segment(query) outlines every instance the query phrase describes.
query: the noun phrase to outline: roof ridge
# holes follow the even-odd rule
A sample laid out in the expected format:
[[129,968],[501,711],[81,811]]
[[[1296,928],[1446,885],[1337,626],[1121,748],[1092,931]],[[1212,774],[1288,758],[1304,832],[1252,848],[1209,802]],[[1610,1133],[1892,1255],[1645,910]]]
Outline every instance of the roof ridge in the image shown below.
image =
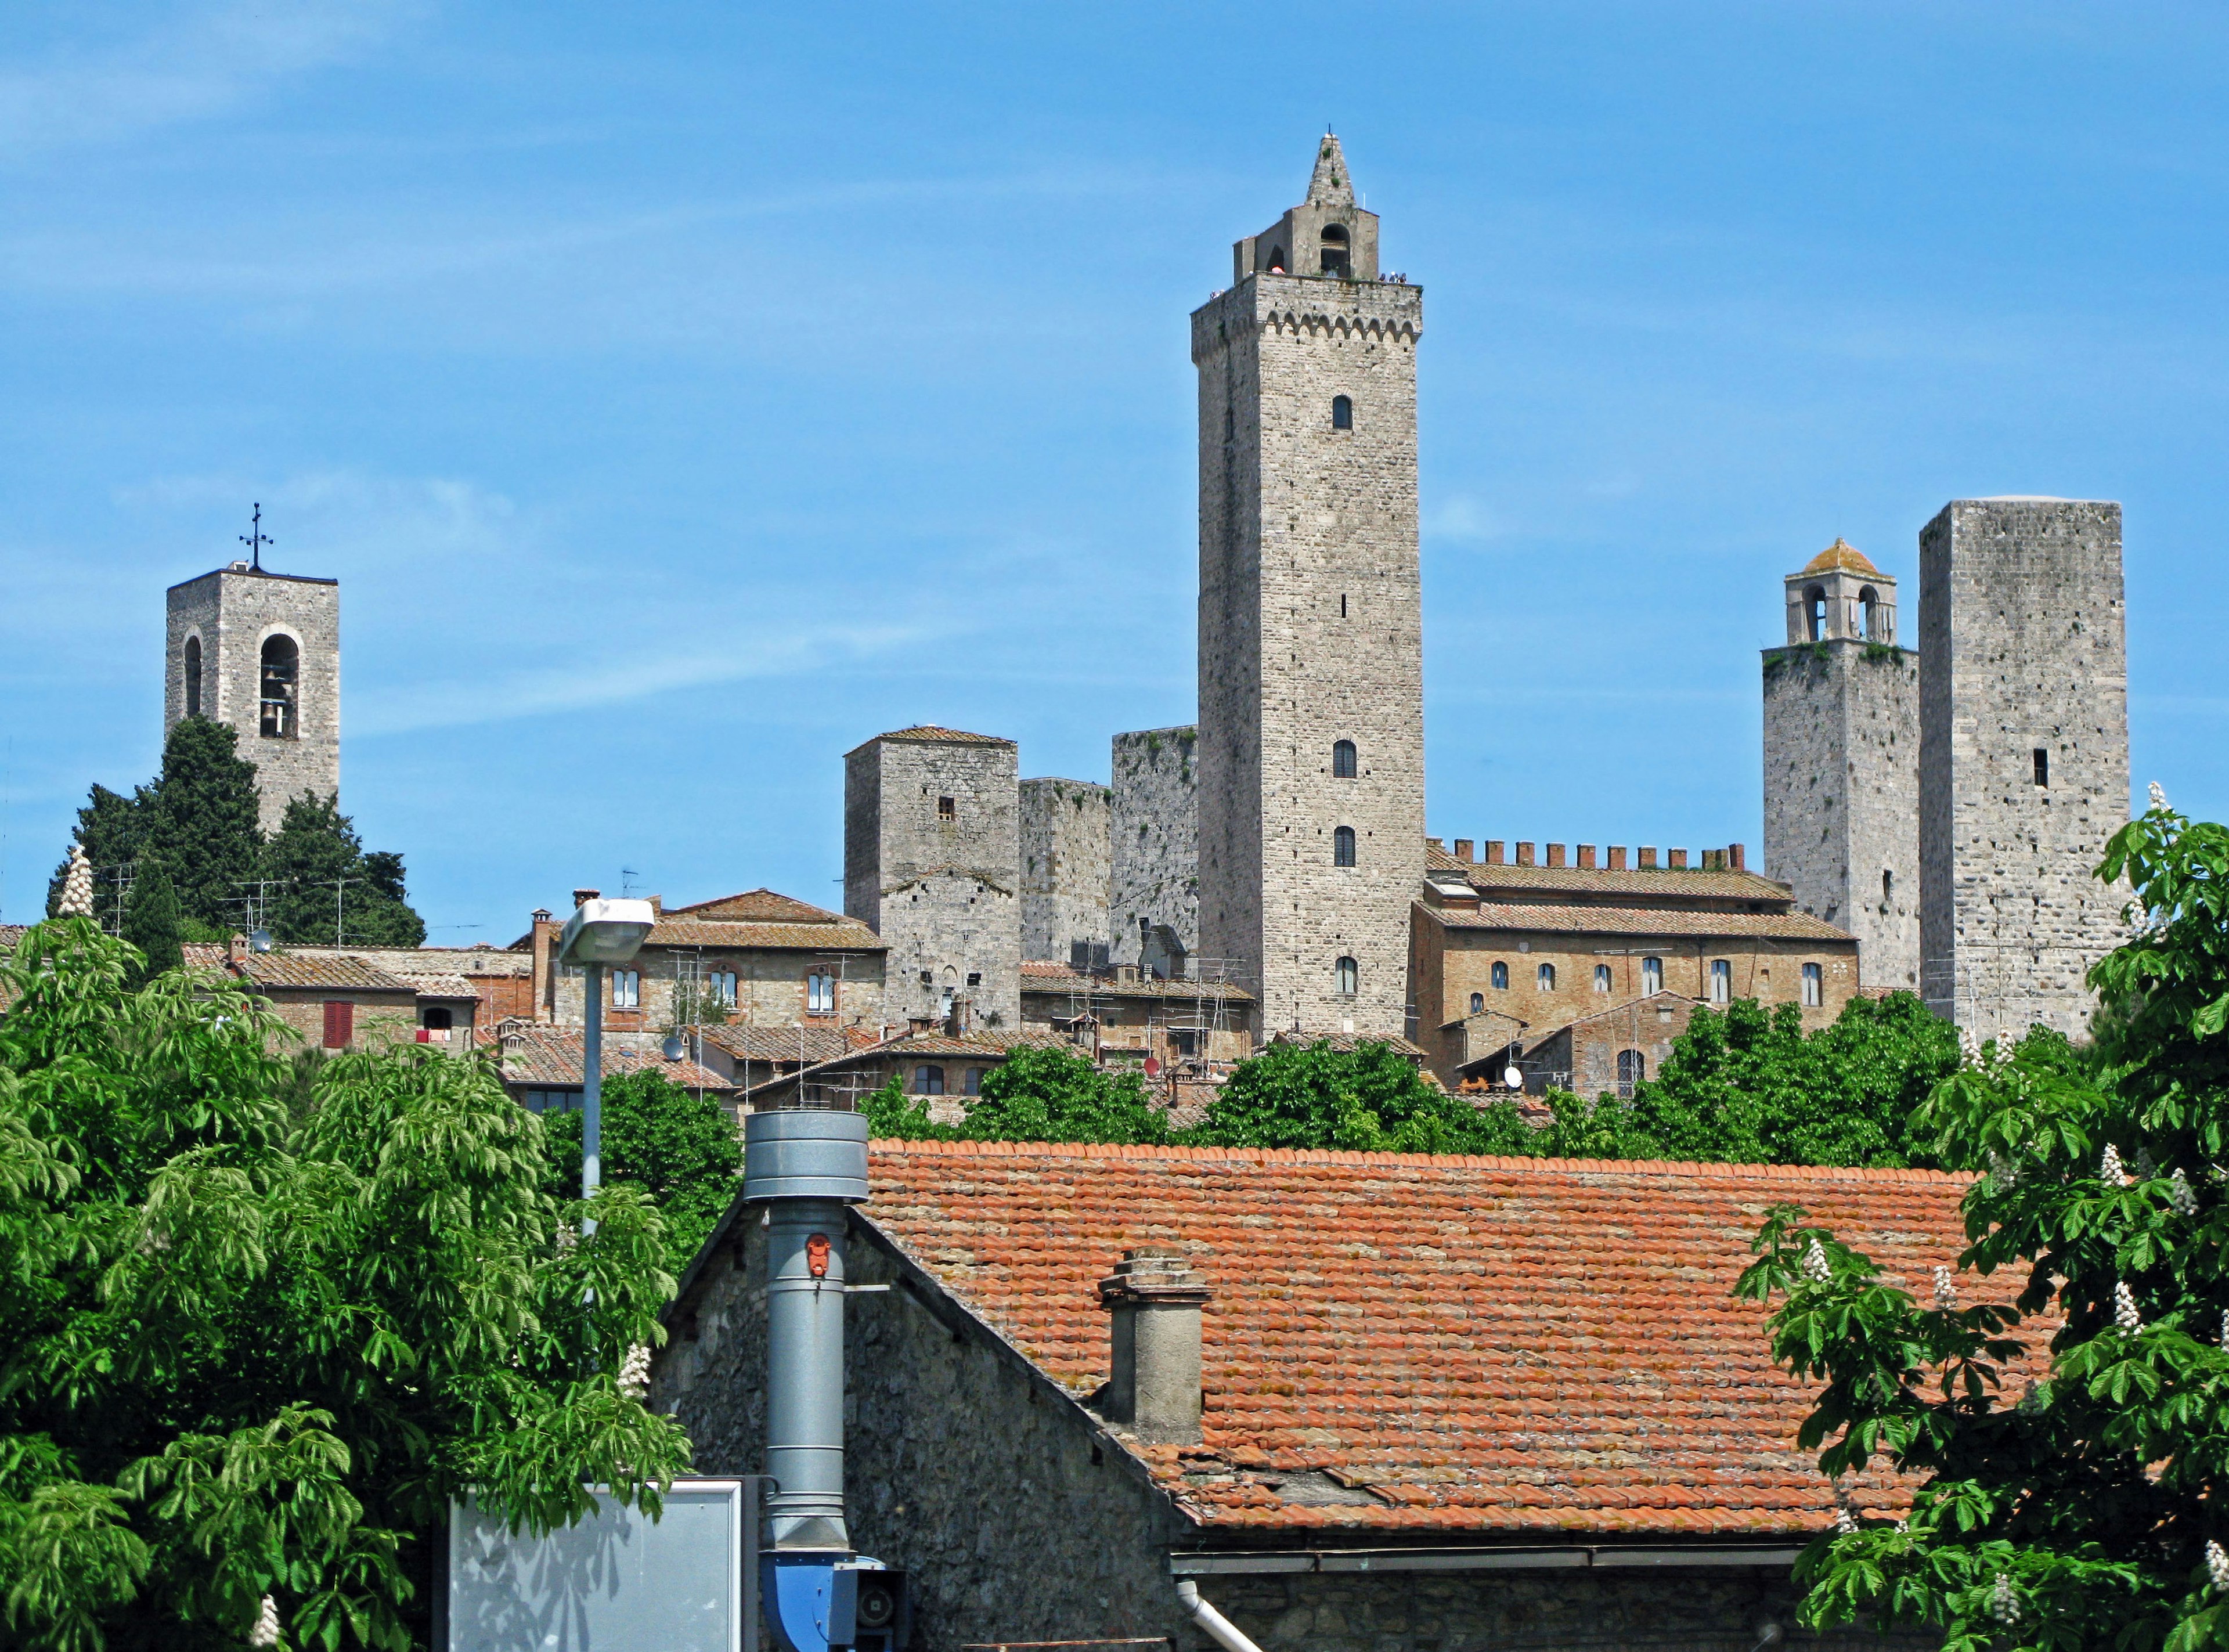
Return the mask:
[[1955,1183],[1972,1180],[1972,1173],[1913,1167],[1805,1166],[1650,1160],[1631,1160],[1472,1154],[1438,1154],[1316,1149],[1266,1148],[1159,1143],[1139,1144],[940,1141],[876,1137],[870,1145],[874,1152],[918,1156],[1063,1156],[1123,1159],[1194,1159],[1209,1162],[1283,1163],[1333,1163],[1361,1167],[1476,1168],[1699,1176],[1721,1175],[1737,1180],[1797,1179]]

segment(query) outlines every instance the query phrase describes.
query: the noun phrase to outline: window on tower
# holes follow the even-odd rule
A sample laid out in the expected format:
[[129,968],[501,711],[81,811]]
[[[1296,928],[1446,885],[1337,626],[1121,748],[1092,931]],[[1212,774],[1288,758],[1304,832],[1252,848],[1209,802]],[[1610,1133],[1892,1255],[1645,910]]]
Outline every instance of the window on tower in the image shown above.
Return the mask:
[[2039,748],[2033,750],[2032,756],[2033,784],[2038,787],[2047,787],[2049,783],[2049,755],[2047,749]]
[[1826,636],[1828,626],[1827,614],[1828,610],[1827,600],[1823,587],[1815,586],[1807,588],[1804,595],[1805,613],[1808,640],[1813,641],[1821,640]]
[[1320,273],[1327,276],[1346,277],[1351,270],[1347,232],[1342,225],[1330,224],[1324,227],[1320,232]]
[[1333,835],[1334,865],[1343,867],[1352,867],[1357,865],[1357,839],[1353,827],[1340,826],[1335,829]]
[[1359,964],[1352,956],[1342,956],[1335,961],[1335,991],[1339,995],[1352,997],[1359,992]]
[[1357,748],[1352,741],[1342,739],[1335,742],[1333,749],[1332,773],[1334,778],[1354,778],[1357,774]]
[[184,715],[189,717],[202,716],[202,644],[198,636],[189,636],[185,642],[183,651],[183,687]]
[[1538,990],[1545,993],[1555,991],[1556,984],[1556,971],[1553,963],[1543,962],[1537,967],[1536,978]]
[[1268,262],[1269,273],[1275,274],[1284,274],[1285,255],[1282,246],[1273,246],[1269,252]]
[[299,649],[293,640],[280,633],[267,638],[262,646],[260,661],[260,732],[265,737],[293,738],[298,733],[298,708]]
[[1336,430],[1351,430],[1352,427],[1352,403],[1351,398],[1344,395],[1334,396],[1332,402],[1332,426]]
[[1471,1014],[1477,1014],[1482,1012],[1485,1007],[1485,999],[1482,993],[1474,992],[1469,995],[1469,1010]]

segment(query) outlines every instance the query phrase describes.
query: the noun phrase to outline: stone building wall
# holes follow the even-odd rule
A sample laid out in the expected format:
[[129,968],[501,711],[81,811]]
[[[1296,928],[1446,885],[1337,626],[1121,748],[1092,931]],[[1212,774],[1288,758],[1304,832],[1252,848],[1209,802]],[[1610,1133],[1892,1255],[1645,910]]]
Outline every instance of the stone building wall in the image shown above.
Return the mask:
[[1109,912],[1111,791],[1107,786],[1071,780],[1040,777],[1019,782],[1022,957],[1069,962],[1073,943],[1106,945],[1109,939]]
[[[629,1011],[614,1006],[611,969],[606,971],[604,1025],[616,1031],[663,1029],[671,1023],[675,987],[682,971],[726,972],[736,974],[736,1006],[730,1020],[740,1025],[880,1027],[883,1020],[885,959],[881,954],[821,954],[768,948],[646,948],[629,967],[638,973],[638,1006]],[[559,1025],[581,1025],[585,1012],[585,972],[570,967],[554,968],[549,978],[549,1020]],[[816,971],[835,975],[835,1011],[832,1015],[808,1015],[807,974]]]
[[[308,790],[322,796],[337,793],[340,770],[340,662],[337,582],[251,570],[238,564],[170,588],[167,594],[164,732],[188,714],[187,644],[189,638],[201,643],[201,713],[236,730],[238,755],[256,765],[260,825],[267,833],[277,830],[287,802]],[[287,737],[264,737],[260,731],[261,648],[274,633],[291,636],[299,649],[296,734]]]
[[1917,991],[1919,964],[1918,906],[1919,665],[1917,652],[1861,640],[1836,640],[1765,650],[1763,662],[1764,872],[1791,886],[1798,909],[1847,930],[1859,940],[1860,972],[1866,987]]
[[[2083,980],[2088,967],[2125,936],[2120,914],[2128,892],[2091,877],[2108,838],[2130,817],[2120,507],[2112,502],[2008,498],[1953,501],[1921,532],[1921,779],[1920,795],[1922,988],[1931,1008],[1980,1037],[2018,1036],[2034,1022],[2085,1037],[2093,1000]],[[2040,751],[2048,768],[2040,783],[2033,768]]]
[[[1409,909],[1423,877],[1423,709],[1416,503],[1416,350],[1422,325],[1422,292],[1413,285],[1255,274],[1193,312],[1192,355],[1198,370],[1200,500],[1200,952],[1238,961],[1238,983],[1260,995],[1263,1027],[1403,1033],[1408,1024]],[[1358,747],[1356,777],[1333,778],[1333,747],[1344,738]],[[1344,826],[1357,834],[1357,865],[1334,866],[1334,832]],[[1358,991],[1350,998],[1336,991],[1335,962],[1343,955],[1359,961]],[[1352,399],[1352,429],[1334,428],[1333,400]]]
[[857,747],[845,758],[845,913],[869,924],[890,947],[883,1009],[892,1019],[942,1015],[954,993],[973,995],[978,1019],[992,1025],[1018,1025],[1021,942],[1019,800],[1016,748],[1012,740],[926,728],[883,735]]
[[[1166,1636],[1174,1652],[1216,1652],[1177,1600],[1166,1553],[1198,1545],[1192,1529],[1098,1421],[855,1216],[842,1263],[847,1282],[893,1287],[845,1297],[845,1498],[856,1548],[909,1572],[922,1644],[935,1649],[1004,1642]],[[1853,1630],[1812,1636],[1793,1623],[1793,1588],[1784,1569],[1651,1567],[1210,1577],[1196,1579],[1201,1593],[1269,1652],[1584,1652],[1638,1645],[1680,1652],[1754,1652],[1766,1623],[1779,1624],[1786,1646],[1834,1652],[1932,1644]],[[763,1470],[765,1230],[746,1218],[707,1252],[666,1319],[676,1334],[654,1357],[650,1405],[679,1421],[695,1446],[695,1471],[718,1475]],[[1312,1529],[1282,1535],[1294,1548],[1326,1535]]]
[[1165,927],[1189,961],[1199,956],[1198,852],[1198,737],[1196,727],[1184,726],[1116,734],[1112,740],[1112,870],[1109,901],[1113,961],[1133,966],[1143,961],[1143,937],[1155,926]]

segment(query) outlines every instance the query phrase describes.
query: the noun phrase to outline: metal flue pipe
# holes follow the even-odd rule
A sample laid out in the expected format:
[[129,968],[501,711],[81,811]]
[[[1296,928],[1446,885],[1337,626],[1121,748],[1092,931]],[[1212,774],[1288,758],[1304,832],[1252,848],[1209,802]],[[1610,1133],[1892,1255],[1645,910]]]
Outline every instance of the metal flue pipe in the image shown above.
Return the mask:
[[867,1121],[861,1113],[781,1108],[746,1116],[745,1201],[767,1211],[767,1471],[777,1486],[768,1502],[772,1545],[777,1550],[849,1551],[843,1495],[844,1309],[846,1206],[867,1199]]

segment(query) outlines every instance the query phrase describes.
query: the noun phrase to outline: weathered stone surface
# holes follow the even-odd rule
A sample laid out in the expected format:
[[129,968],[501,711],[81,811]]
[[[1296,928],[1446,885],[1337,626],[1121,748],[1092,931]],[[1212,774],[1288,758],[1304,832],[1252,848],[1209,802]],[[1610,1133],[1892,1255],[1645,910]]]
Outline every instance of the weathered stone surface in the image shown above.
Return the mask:
[[[238,755],[256,765],[260,826],[267,833],[277,830],[287,803],[307,791],[322,797],[337,793],[340,770],[340,662],[337,582],[254,571],[237,564],[169,588],[167,601],[164,732],[189,714],[189,641],[200,649],[199,713],[236,730]],[[267,640],[276,634],[292,639],[299,652],[293,730],[268,737],[260,732],[261,653]]]
[[1198,861],[1198,730],[1191,725],[1116,734],[1112,742],[1113,810],[1110,910],[1114,963],[1142,964],[1147,940],[1157,928],[1167,930],[1159,950],[1166,952],[1170,936],[1187,961],[1199,951]]
[[1982,1038],[2020,1035],[2035,1023],[2085,1037],[2093,1000],[2084,981],[2087,968],[2125,936],[2120,914],[2128,892],[2091,877],[2107,839],[2129,816],[2121,507],[2113,502],[2001,498],[1952,501],[1922,531],[1920,806],[1922,989],[1930,1008]]
[[1093,782],[1038,777],[1019,782],[1022,957],[1069,962],[1076,942],[1102,945],[1108,943],[1111,796],[1109,788]]

